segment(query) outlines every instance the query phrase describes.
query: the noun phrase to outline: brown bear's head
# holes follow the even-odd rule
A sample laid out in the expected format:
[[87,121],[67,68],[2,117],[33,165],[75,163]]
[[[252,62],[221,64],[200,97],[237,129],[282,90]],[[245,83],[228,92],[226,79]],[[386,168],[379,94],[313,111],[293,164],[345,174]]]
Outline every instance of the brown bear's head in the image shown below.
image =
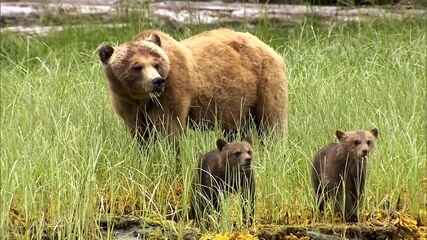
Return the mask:
[[161,40],[158,35],[153,34],[148,37],[140,40],[127,42],[113,48],[109,45],[103,45],[98,48],[98,53],[101,61],[105,68],[106,73],[113,91],[116,91],[129,96],[133,99],[143,100],[148,98],[160,96],[165,90],[167,83],[167,79],[170,67],[169,58],[161,46]]
[[377,139],[379,133],[377,127],[368,131],[363,130],[359,130],[346,132],[339,130],[336,131],[336,136],[340,143],[344,145],[346,151],[348,151],[351,156],[356,158],[367,157],[374,148],[376,139]]
[[251,140],[249,138],[239,142],[235,142],[229,143],[222,139],[218,139],[216,143],[222,159],[226,161],[225,164],[229,166],[232,170],[238,168],[242,170],[249,170],[251,167],[251,163],[253,159],[253,152],[251,144]]

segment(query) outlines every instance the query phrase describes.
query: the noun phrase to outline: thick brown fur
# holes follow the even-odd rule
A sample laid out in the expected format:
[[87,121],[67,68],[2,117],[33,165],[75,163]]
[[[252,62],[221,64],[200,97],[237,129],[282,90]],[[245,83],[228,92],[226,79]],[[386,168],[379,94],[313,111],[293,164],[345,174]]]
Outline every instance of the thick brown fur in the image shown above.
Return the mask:
[[244,221],[248,224],[252,224],[253,220],[255,205],[255,184],[254,173],[250,163],[253,161],[253,151],[250,143],[247,141],[228,143],[224,140],[218,138],[217,145],[217,149],[207,153],[201,157],[197,170],[193,184],[191,206],[189,218],[194,219],[199,223],[205,214],[209,213],[211,209],[219,212],[220,202],[220,194],[224,194],[236,192],[241,193],[242,206],[242,210]]
[[[114,47],[103,45],[98,51],[108,79],[114,109],[122,118],[132,133],[144,138],[154,129],[163,130],[170,136],[176,136],[185,128],[188,122],[201,127],[212,126],[218,122],[224,130],[240,129],[253,119],[260,131],[274,129],[273,133],[283,135],[287,129],[288,95],[288,85],[283,58],[267,45],[251,34],[237,32],[227,29],[218,29],[199,34],[179,42],[163,32],[152,30],[142,32],[133,40]],[[152,75],[164,79],[165,83],[154,92]]]
[[369,131],[358,130],[349,132],[336,131],[336,136],[339,142],[330,144],[321,149],[314,157],[312,173],[312,180],[317,203],[320,211],[323,212],[325,202],[329,199],[335,201],[335,210],[343,213],[344,220],[348,222],[358,222],[358,210],[360,206],[365,183],[368,154],[374,149],[375,142],[378,136],[378,129],[373,129]]

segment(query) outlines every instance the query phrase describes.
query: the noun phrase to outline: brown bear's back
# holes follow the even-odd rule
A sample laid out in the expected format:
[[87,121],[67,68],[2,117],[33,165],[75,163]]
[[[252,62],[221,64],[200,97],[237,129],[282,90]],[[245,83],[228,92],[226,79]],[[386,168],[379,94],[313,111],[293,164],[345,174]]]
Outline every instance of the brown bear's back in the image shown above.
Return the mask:
[[[203,74],[196,74],[201,77],[193,84],[199,88],[192,104],[192,108],[190,112],[191,118],[196,122],[201,122],[200,119],[215,121],[216,118],[220,119],[226,129],[230,128],[234,128],[238,125],[243,124],[238,122],[243,116],[247,116],[259,101],[258,94],[259,83],[263,80],[264,61],[271,61],[271,59],[282,64],[284,69],[283,59],[267,45],[254,36],[248,33],[242,33],[227,29],[218,29],[199,34],[181,41],[182,46],[190,49],[196,68],[201,70]],[[240,105],[240,109],[235,107]]]

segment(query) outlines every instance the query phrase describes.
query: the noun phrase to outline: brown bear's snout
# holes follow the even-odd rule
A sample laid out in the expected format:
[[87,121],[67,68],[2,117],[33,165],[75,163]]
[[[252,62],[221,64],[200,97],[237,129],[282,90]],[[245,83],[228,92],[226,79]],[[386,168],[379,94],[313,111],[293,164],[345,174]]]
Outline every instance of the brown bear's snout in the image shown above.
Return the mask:
[[366,157],[368,154],[369,153],[368,149],[363,149],[361,152],[362,157]]
[[241,159],[241,165],[243,166],[245,166],[249,167],[251,165],[252,159],[251,155],[247,153],[243,153],[241,157],[242,161]]
[[153,91],[156,92],[162,92],[164,90],[165,84],[165,79],[164,79],[160,77],[157,77],[152,80],[153,87]]
[[153,84],[154,87],[158,87],[164,85],[165,81],[163,78],[159,77],[156,78],[152,80]]

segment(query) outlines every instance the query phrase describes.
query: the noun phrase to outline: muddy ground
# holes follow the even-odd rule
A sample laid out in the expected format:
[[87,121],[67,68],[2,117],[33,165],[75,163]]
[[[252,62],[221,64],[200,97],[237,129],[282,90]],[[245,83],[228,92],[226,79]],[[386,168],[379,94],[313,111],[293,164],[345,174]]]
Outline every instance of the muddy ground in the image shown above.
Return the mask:
[[157,222],[135,217],[123,217],[106,219],[99,222],[99,227],[105,235],[109,230],[117,240],[149,239],[186,239],[190,240],[204,239],[262,239],[266,240],[295,239],[335,240],[342,239],[358,240],[391,239],[427,239],[427,227],[422,225],[419,219],[415,219],[407,215],[396,212],[391,214],[378,212],[369,217],[367,222],[349,225],[341,224],[332,225],[324,224],[294,225],[258,225],[245,231],[240,230],[232,233],[210,234],[201,234],[200,230],[196,228],[191,228],[185,229],[183,233],[178,234],[173,228],[174,222]]

